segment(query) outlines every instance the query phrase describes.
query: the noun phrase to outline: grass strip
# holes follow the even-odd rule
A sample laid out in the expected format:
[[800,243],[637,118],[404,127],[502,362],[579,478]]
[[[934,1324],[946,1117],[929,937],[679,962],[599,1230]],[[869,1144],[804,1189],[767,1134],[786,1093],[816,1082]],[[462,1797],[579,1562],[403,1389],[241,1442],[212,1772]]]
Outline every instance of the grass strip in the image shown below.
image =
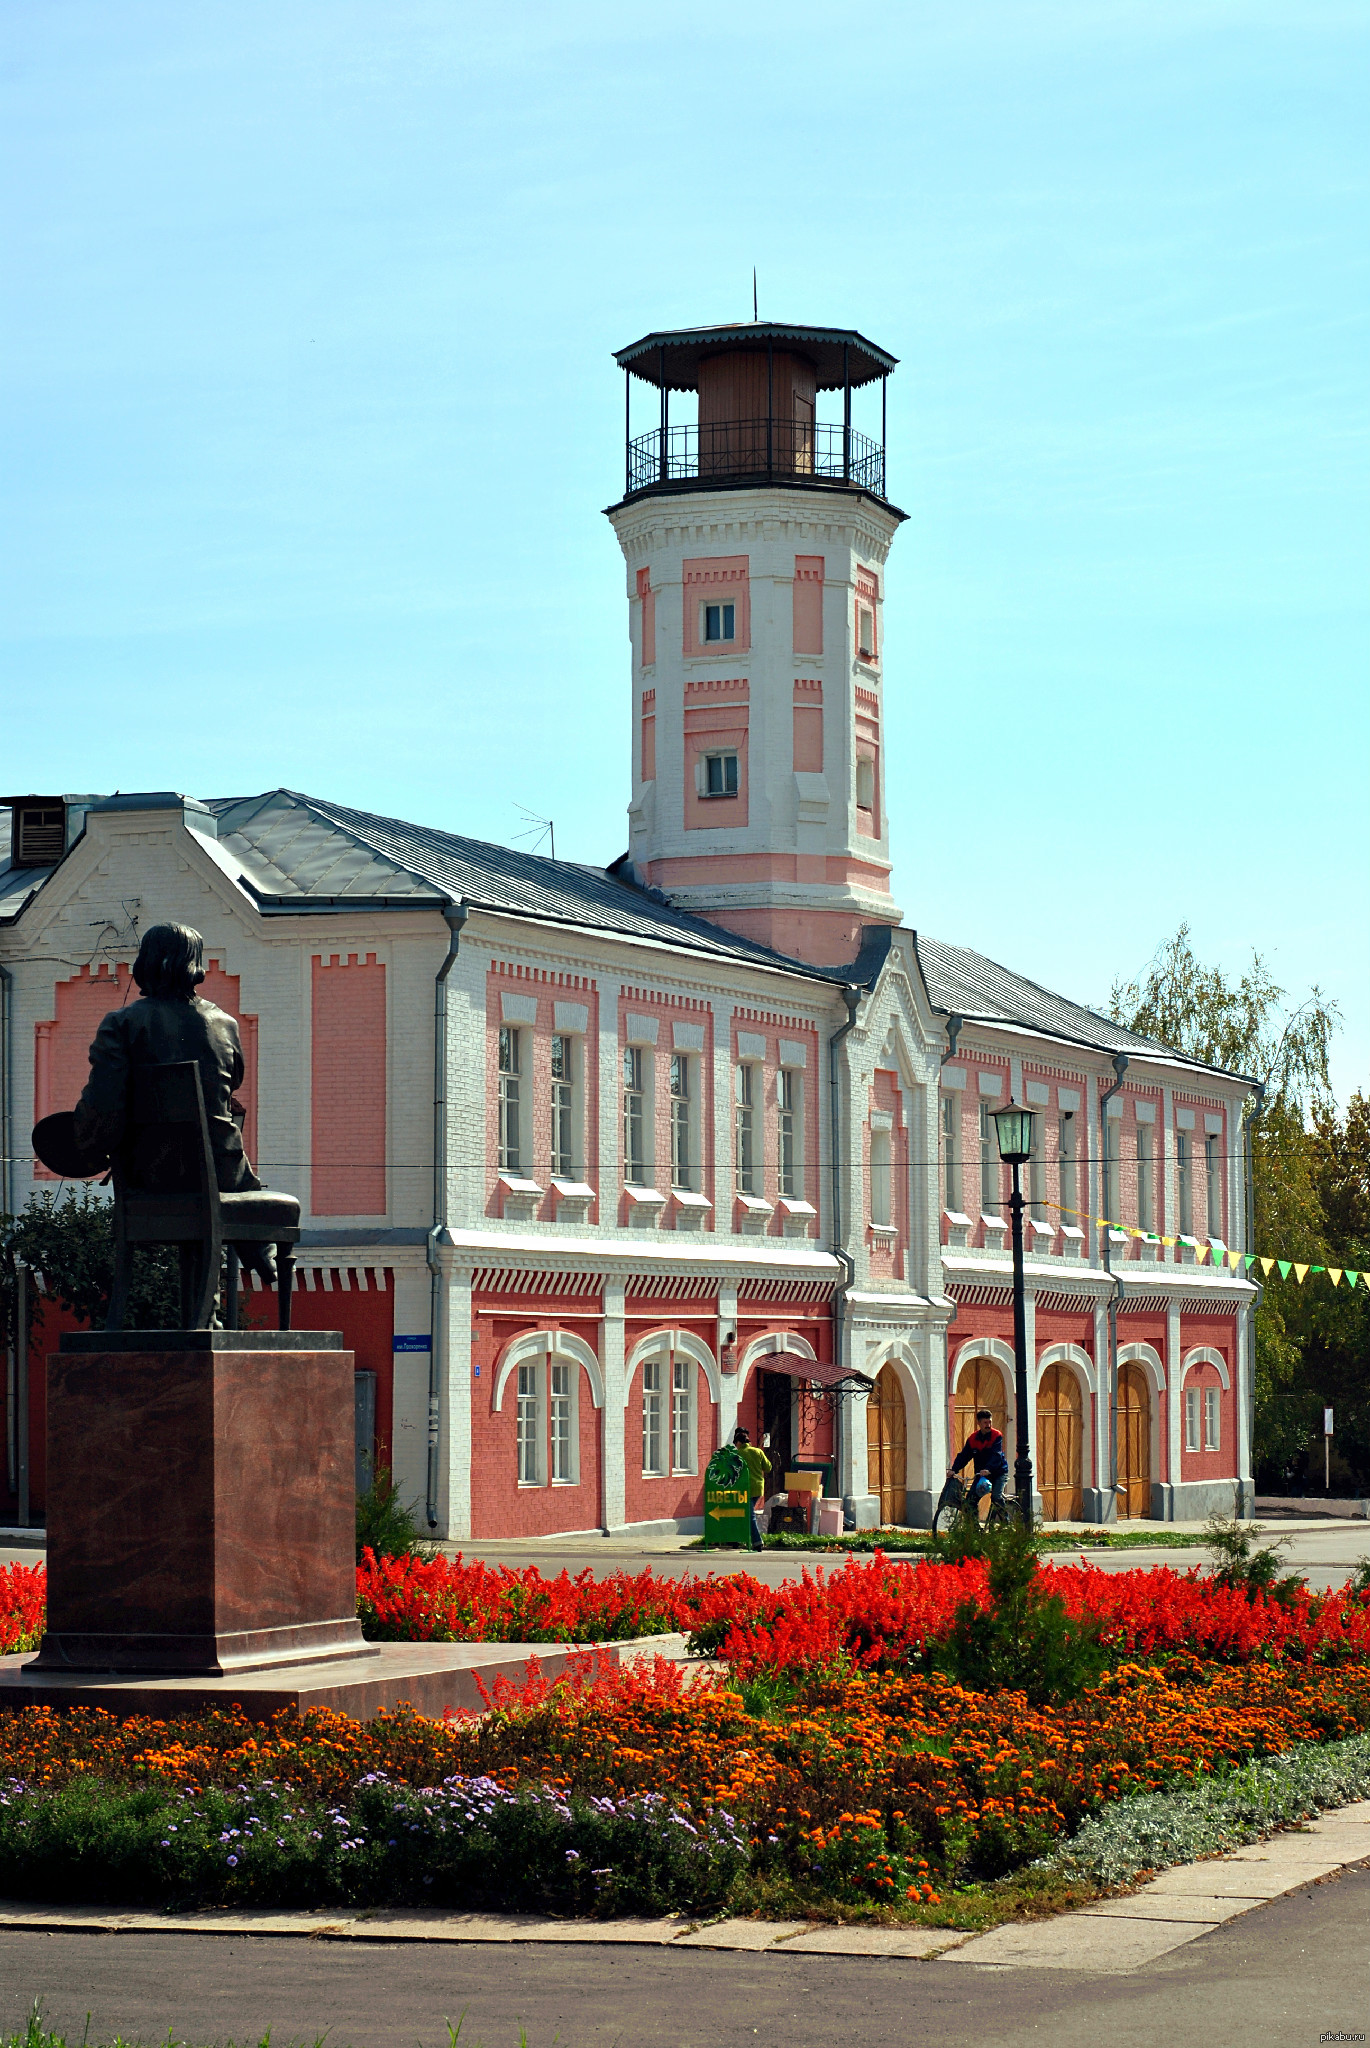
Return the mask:
[[[854,1532],[836,1538],[783,1532],[763,1538],[767,1551],[868,1554],[878,1550],[887,1556],[928,1555],[935,1550],[935,1541],[930,1531],[883,1530]],[[1208,1538],[1197,1532],[1119,1532],[1102,1527],[1088,1532],[1038,1532],[1033,1539],[1038,1554],[1078,1553],[1086,1550],[1189,1549],[1206,1547]],[[704,1549],[702,1536],[683,1546],[691,1551]]]

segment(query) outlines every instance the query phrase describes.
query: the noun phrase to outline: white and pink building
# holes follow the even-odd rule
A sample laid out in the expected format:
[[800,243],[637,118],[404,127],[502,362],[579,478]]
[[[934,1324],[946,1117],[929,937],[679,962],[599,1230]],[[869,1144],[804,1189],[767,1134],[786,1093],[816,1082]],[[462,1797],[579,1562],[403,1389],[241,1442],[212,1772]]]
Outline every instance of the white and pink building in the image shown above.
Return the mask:
[[[29,796],[10,799],[0,877],[0,1076],[6,1207],[49,1185],[27,1142],[34,1120],[75,1100],[99,1016],[126,998],[140,930],[168,917],[197,926],[212,964],[206,991],[242,1023],[250,1147],[266,1180],[299,1193],[305,1211],[296,1326],[341,1328],[365,1375],[359,1411],[370,1444],[444,1536],[493,1538],[698,1522],[707,1457],[739,1421],[770,1430],[785,1465],[819,1467],[858,1525],[926,1517],[976,1404],[1015,1429],[1006,1185],[988,1118],[1009,1099],[1040,1111],[1027,1262],[1032,1454],[1047,1515],[1188,1517],[1250,1502],[1251,1286],[1223,1256],[1248,1242],[1247,1079],[1204,1067],[905,922],[890,896],[883,595],[900,513],[885,497],[884,442],[850,424],[895,364],[858,333],[762,325],[650,336],[618,357],[630,386],[651,386],[660,424],[628,441],[625,495],[608,513],[623,550],[631,650],[629,852],[606,870],[553,861],[277,789],[252,798]],[[3,1519],[26,1457],[35,1514],[43,1498],[41,1374],[21,1439],[11,1358]],[[673,391],[698,417],[670,420]],[[1146,1234],[1103,1231],[1100,1214]]]

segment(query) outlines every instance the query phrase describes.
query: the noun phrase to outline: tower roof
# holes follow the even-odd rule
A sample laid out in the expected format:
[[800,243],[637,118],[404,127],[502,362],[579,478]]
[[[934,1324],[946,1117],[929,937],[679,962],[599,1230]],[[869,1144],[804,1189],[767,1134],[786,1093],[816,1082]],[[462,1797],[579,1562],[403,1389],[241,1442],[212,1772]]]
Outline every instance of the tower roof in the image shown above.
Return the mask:
[[684,391],[697,389],[700,363],[709,357],[738,352],[761,352],[769,345],[800,352],[814,363],[819,390],[865,385],[888,375],[899,361],[855,331],[768,322],[746,322],[691,329],[655,332],[614,353],[617,364],[651,385]]

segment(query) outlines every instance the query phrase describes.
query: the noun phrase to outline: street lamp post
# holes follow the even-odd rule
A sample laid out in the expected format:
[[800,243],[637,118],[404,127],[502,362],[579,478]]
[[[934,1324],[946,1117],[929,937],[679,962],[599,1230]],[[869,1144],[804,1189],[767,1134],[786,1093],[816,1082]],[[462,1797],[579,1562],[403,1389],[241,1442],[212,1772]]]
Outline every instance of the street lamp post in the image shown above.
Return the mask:
[[1012,1168],[1011,1223],[1012,1229],[1016,1431],[1015,1488],[1024,1527],[1030,1529],[1033,1521],[1033,1470],[1029,1449],[1028,1414],[1028,1385],[1023,1226],[1024,1202],[1021,1187],[1021,1167],[1033,1154],[1036,1116],[1034,1111],[1013,1104],[993,1114],[1001,1159]]

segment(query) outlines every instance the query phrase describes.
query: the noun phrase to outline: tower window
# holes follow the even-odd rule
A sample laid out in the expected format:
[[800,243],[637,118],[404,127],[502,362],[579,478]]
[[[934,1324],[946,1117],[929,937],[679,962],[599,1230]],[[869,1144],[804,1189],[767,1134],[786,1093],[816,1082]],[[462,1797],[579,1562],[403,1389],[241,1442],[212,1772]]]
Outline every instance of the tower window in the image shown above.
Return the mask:
[[872,609],[864,605],[858,607],[858,653],[861,659],[874,660],[875,654],[875,633],[874,614]]
[[706,603],[703,607],[703,642],[708,643],[725,643],[735,640],[735,605],[731,603]]
[[871,757],[864,755],[858,758],[856,769],[856,789],[857,805],[860,810],[874,813],[875,805],[875,763]]
[[739,789],[739,769],[737,752],[732,751],[724,753],[712,754],[705,757],[705,786],[703,794],[709,797],[736,797]]

